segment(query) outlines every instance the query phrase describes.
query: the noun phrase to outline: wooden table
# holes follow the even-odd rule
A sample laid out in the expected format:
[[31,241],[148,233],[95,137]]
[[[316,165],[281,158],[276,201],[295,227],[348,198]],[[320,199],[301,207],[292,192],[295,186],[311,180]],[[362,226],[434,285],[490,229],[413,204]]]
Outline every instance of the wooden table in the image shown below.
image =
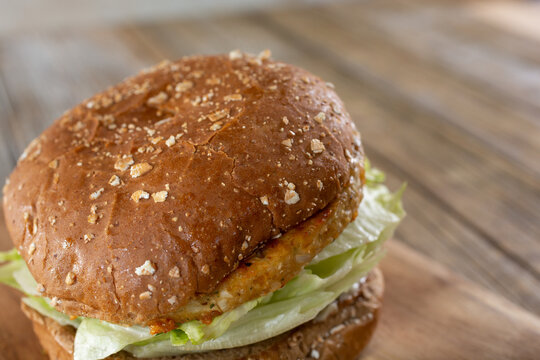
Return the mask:
[[[395,188],[404,180],[409,184],[404,200],[408,216],[396,234],[395,240],[424,254],[420,261],[428,273],[433,266],[425,256],[447,267],[451,274],[442,278],[459,285],[454,292],[464,287],[526,327],[530,338],[540,334],[540,195],[540,36],[530,29],[512,28],[512,20],[498,18],[499,11],[484,11],[508,4],[449,1],[398,1],[376,0],[190,21],[175,21],[35,33],[28,32],[0,38],[0,180],[7,176],[26,145],[66,109],[140,69],[164,58],[172,59],[191,54],[225,52],[237,48],[250,52],[270,48],[275,58],[307,68],[335,85],[362,134],[366,151],[372,162],[388,174],[388,183]],[[396,254],[389,256],[402,266],[416,266],[417,255],[396,244]],[[532,4],[513,4],[513,16],[527,15]],[[20,319],[17,315],[0,313],[0,328]],[[369,358],[399,358],[400,353],[380,352],[369,351]],[[400,332],[388,330],[392,320],[389,314],[381,332],[389,336]],[[444,358],[428,352],[417,352],[411,358]],[[9,356],[1,350],[0,359],[26,358],[16,352]],[[14,296],[1,289],[4,302],[13,302]],[[0,250],[10,246],[6,236],[0,236]],[[429,274],[426,284],[438,284],[437,275]],[[10,339],[0,330],[0,349],[6,349],[1,343]],[[532,358],[530,349],[513,358]],[[389,278],[390,282],[407,289],[397,278]],[[385,348],[380,336],[372,346]],[[390,275],[400,273],[388,265]]]

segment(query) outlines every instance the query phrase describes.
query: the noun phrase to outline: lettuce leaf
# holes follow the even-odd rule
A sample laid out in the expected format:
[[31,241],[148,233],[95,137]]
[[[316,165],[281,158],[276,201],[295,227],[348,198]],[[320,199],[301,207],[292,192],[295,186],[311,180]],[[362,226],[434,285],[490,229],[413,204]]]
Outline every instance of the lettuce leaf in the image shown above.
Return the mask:
[[22,258],[18,252],[15,248],[5,252],[0,252],[0,263],[5,262],[11,261],[22,260]]
[[69,316],[58,311],[48,303],[47,299],[42,297],[33,296],[29,296],[22,299],[24,303],[37,311],[44,316],[51,318],[57,322],[62,325],[68,325],[72,326],[76,328],[80,326],[81,320],[80,318],[73,319]]
[[38,296],[39,294],[37,290],[37,284],[30,272],[26,264],[15,248],[6,252],[0,252],[0,263],[5,262],[5,264],[0,266],[0,282],[10,286],[28,295],[33,295]]
[[[366,275],[378,262],[384,253],[382,245],[391,235],[405,213],[400,202],[405,186],[392,195],[382,183],[385,174],[369,167],[369,162],[366,166],[366,185],[364,189],[364,198],[358,210],[358,216],[333,243],[324,248],[303,271],[278,291],[247,303],[214,319],[209,326],[196,321],[185,323],[169,333],[151,336],[147,327],[125,327],[90,318],[71,319],[50,306],[47,299],[31,296],[23,301],[44,315],[48,316],[65,325],[77,326],[74,360],[93,360],[102,359],[123,349],[138,357],[155,357],[181,354],[196,351],[207,351],[247,345],[279,335],[312,319],[324,308]],[[0,261],[9,261],[6,265],[0,266],[0,281],[32,295],[36,293],[36,285],[23,260],[14,250],[8,253],[0,253]]]
[[20,261],[14,260],[16,261],[11,261],[1,266],[0,267],[0,283],[2,283],[12,287],[18,290],[22,291],[21,287],[15,279],[14,274],[16,271],[21,269],[21,267],[25,266],[24,261]]
[[75,339],[74,360],[102,359],[123,349],[130,345],[127,350],[132,347],[137,348],[145,348],[151,344],[160,341],[167,344],[173,349],[177,349],[188,343],[197,344],[218,337],[224,333],[232,323],[241,318],[258,304],[259,300],[255,300],[246,303],[235,309],[215,318],[210,325],[205,325],[198,321],[191,321],[180,325],[177,329],[165,334],[154,336],[150,335],[148,328],[137,326],[125,327],[90,318],[84,318],[78,328]]
[[130,344],[136,343],[150,338],[149,330],[144,327],[136,326],[126,327],[94,319],[84,318],[77,330],[74,347],[74,360],[80,360],[103,359],[110,355],[118,352]]
[[37,289],[38,287],[37,283],[31,274],[26,264],[23,260],[20,260],[19,268],[13,272],[13,277],[16,281],[22,292],[28,295],[38,296],[40,295]]

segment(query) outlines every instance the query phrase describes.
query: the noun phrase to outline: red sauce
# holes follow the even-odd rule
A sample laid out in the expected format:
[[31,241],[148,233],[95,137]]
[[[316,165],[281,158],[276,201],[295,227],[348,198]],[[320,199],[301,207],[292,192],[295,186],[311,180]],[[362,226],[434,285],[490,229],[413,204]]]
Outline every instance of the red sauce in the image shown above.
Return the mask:
[[160,319],[154,320],[149,323],[150,331],[151,335],[157,335],[155,334],[165,333],[173,330],[177,327],[175,321],[171,319],[165,318],[167,319]]

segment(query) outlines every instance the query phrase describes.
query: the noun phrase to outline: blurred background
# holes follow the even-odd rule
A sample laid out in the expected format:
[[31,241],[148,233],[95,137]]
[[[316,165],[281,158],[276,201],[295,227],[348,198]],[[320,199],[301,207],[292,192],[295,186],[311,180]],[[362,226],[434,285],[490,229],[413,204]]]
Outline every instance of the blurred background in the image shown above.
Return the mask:
[[[274,58],[301,66],[333,83],[363,135],[366,152],[372,163],[386,172],[394,190],[404,181],[409,182],[404,201],[408,216],[395,238],[443,264],[455,272],[534,313],[540,314],[540,97],[540,3],[532,1],[380,0],[365,1],[249,0],[196,1],[152,0],[81,1],[65,0],[1,0],[0,9],[0,182],[7,177],[26,145],[64,111],[89,96],[156,62],[192,54],[222,53],[235,49],[256,53],[270,48]],[[10,247],[7,239],[0,244],[2,250]]]

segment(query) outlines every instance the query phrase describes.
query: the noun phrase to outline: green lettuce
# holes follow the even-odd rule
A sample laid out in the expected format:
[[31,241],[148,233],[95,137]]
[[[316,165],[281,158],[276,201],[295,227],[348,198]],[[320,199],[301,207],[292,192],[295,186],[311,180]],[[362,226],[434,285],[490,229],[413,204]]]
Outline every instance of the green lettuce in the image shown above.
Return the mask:
[[8,262],[13,261],[22,260],[22,258],[18,252],[15,248],[5,252],[0,252],[0,263],[4,262]]
[[[207,351],[248,345],[276,336],[315,318],[320,311],[364,277],[378,262],[384,253],[382,245],[391,235],[405,214],[401,205],[401,199],[405,186],[395,193],[390,193],[383,184],[384,173],[371,168],[366,163],[366,185],[364,189],[364,198],[358,210],[358,216],[335,241],[322,250],[303,271],[278,291],[244,304],[217,317],[208,326],[196,320],[185,323],[169,333],[151,336],[148,328],[137,326],[125,327],[90,318],[80,318],[73,320],[53,308],[47,299],[34,296],[24,299],[25,303],[44,315],[52,318],[62,324],[77,327],[74,360],[102,359],[121,350],[125,350],[137,357],[155,357],[187,353],[195,351]],[[0,268],[0,281],[23,291],[29,295],[36,295],[36,284],[22,259],[15,251],[0,254],[0,261],[9,261]]]
[[51,318],[57,322],[62,325],[68,325],[78,328],[81,322],[80,318],[73,319],[69,316],[58,311],[53,307],[49,304],[48,299],[41,297],[34,296],[30,296],[22,299],[25,304],[35,309],[39,309],[38,312],[44,316]]
[[29,295],[38,296],[37,284],[30,272],[26,264],[15,248],[7,252],[0,252],[0,263],[6,262],[0,268],[0,283],[3,283]]
[[231,324],[246,314],[257,305],[258,300],[246,303],[235,309],[215,318],[210,325],[205,325],[198,321],[191,321],[180,325],[177,329],[165,334],[154,336],[150,335],[149,328],[137,326],[125,327],[90,318],[84,318],[78,328],[75,339],[74,354],[74,360],[87,360],[102,359],[125,348],[129,351],[131,347],[143,349],[156,342],[162,342],[167,344],[173,349],[180,349],[188,343],[197,344],[222,335]]

